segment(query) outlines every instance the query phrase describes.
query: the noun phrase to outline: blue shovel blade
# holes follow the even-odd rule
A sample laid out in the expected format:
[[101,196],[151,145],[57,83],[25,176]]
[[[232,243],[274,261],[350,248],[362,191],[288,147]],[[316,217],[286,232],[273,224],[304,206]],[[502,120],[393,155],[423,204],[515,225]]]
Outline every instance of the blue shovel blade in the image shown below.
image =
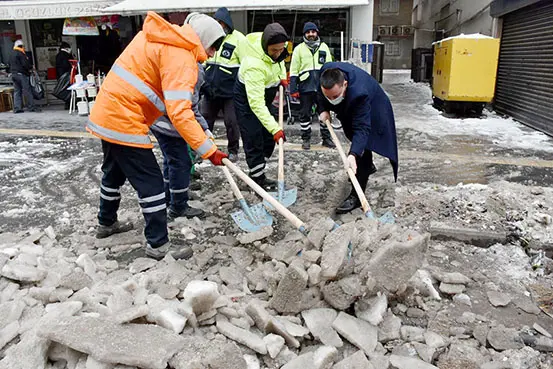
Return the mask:
[[240,210],[232,214],[231,215],[236,224],[243,230],[247,232],[254,232],[258,231],[262,228],[267,226],[271,226],[273,222],[273,218],[265,209],[262,204],[257,204],[250,207],[249,208],[252,215],[252,218],[246,215],[244,211]]
[[395,222],[395,218],[391,211],[390,213],[390,211],[387,212],[379,218],[379,221],[384,224],[394,224]]
[[[269,196],[270,195],[279,201],[283,206],[287,208],[296,202],[297,198],[297,191],[296,187],[291,189],[287,190],[284,191],[281,199],[279,199],[278,192],[269,192]],[[267,209],[272,210],[274,209],[272,205],[264,199],[263,204]]]
[[[378,218],[378,222],[382,223],[383,224],[394,224],[395,222],[395,218],[393,214],[389,211],[385,213],[385,214]],[[376,219],[374,214],[371,210],[365,214],[367,218],[372,219]]]

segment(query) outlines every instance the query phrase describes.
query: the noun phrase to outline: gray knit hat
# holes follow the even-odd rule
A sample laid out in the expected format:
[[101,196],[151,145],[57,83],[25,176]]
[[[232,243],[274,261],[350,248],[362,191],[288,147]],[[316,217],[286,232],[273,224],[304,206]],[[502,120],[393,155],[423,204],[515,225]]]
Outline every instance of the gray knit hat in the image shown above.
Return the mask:
[[213,45],[217,50],[226,35],[222,27],[218,22],[218,21],[207,15],[195,12],[192,12],[186,18],[184,24],[189,24],[194,30],[199,37],[203,47],[207,51]]

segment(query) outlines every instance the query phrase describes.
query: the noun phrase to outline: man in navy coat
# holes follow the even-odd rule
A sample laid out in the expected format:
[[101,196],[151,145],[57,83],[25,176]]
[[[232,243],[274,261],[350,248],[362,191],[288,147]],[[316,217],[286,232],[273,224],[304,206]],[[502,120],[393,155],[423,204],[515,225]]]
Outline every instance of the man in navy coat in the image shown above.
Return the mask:
[[[349,63],[337,62],[325,63],[321,70],[320,87],[318,93],[320,121],[324,122],[330,119],[329,111],[334,111],[341,123],[346,137],[351,141],[351,145],[348,156],[348,163],[354,171],[362,189],[365,191],[370,175],[376,172],[376,168],[373,162],[372,151],[389,159],[393,168],[394,178],[397,182],[398,162],[398,154],[395,122],[392,107],[389,99],[376,80],[365,71]],[[362,205],[352,185],[351,193],[346,199],[336,210],[337,214],[347,213]]]

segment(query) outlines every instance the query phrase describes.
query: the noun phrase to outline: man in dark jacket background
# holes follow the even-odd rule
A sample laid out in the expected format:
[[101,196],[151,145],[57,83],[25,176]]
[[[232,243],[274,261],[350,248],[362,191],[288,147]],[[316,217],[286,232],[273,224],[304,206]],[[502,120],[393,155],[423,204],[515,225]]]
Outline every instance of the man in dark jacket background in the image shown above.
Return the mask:
[[70,44],[66,42],[62,42],[58,53],[56,56],[56,72],[58,80],[63,74],[70,72],[72,68],[70,61],[73,57]]
[[[58,80],[66,73],[71,73],[72,67],[70,61],[73,57],[70,44],[66,42],[62,42],[58,53],[56,56],[56,76]],[[69,109],[70,99],[66,99],[65,102],[65,110]],[[69,98],[71,94],[67,94]]]
[[25,49],[22,40],[15,40],[14,47],[10,59],[10,70],[14,87],[14,113],[23,113],[23,96],[25,97],[29,111],[34,112],[41,111],[35,105],[30,83],[30,77],[33,67],[32,63],[29,59],[25,52]]
[[227,8],[222,7],[217,10],[213,17],[223,28],[226,34],[225,38],[222,45],[214,56],[208,59],[205,70],[206,72],[206,80],[205,87],[201,90],[204,94],[204,98],[202,102],[202,114],[205,118],[211,131],[214,129],[214,124],[220,110],[222,110],[228,141],[228,146],[229,160],[236,162],[238,158],[240,131],[235,112],[233,97],[234,86],[240,65],[244,57],[244,48],[245,36],[240,32],[234,29],[233,22]]
[[[351,145],[348,156],[348,163],[354,171],[362,189],[365,191],[370,175],[376,172],[372,155],[373,151],[389,159],[392,166],[395,180],[397,180],[398,164],[398,154],[395,122],[392,107],[388,97],[377,81],[365,71],[351,64],[339,62],[331,62],[324,65],[321,69],[320,87],[318,93],[320,117],[321,123],[331,119],[328,111],[335,111],[341,123],[346,137],[351,141]],[[350,195],[346,199],[336,210],[337,214],[347,213],[362,205],[352,186]]]

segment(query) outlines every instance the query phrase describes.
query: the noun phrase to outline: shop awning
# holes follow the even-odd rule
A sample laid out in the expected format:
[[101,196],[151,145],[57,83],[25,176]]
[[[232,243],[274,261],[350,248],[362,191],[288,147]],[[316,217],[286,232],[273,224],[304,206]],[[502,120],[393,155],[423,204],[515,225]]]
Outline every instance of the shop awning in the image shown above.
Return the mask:
[[33,1],[0,1],[0,20],[15,20],[38,19],[73,18],[78,17],[106,15],[100,10],[116,4],[120,1],[114,0],[102,0],[98,1],[90,0],[37,0]]
[[247,10],[317,10],[323,8],[339,8],[360,5],[368,5],[369,0],[263,0],[164,0],[124,0],[118,4],[105,9],[103,12],[119,14],[129,14],[144,13],[150,10],[158,12],[185,11],[201,11],[205,12],[214,11],[220,7],[227,7],[230,11]]

